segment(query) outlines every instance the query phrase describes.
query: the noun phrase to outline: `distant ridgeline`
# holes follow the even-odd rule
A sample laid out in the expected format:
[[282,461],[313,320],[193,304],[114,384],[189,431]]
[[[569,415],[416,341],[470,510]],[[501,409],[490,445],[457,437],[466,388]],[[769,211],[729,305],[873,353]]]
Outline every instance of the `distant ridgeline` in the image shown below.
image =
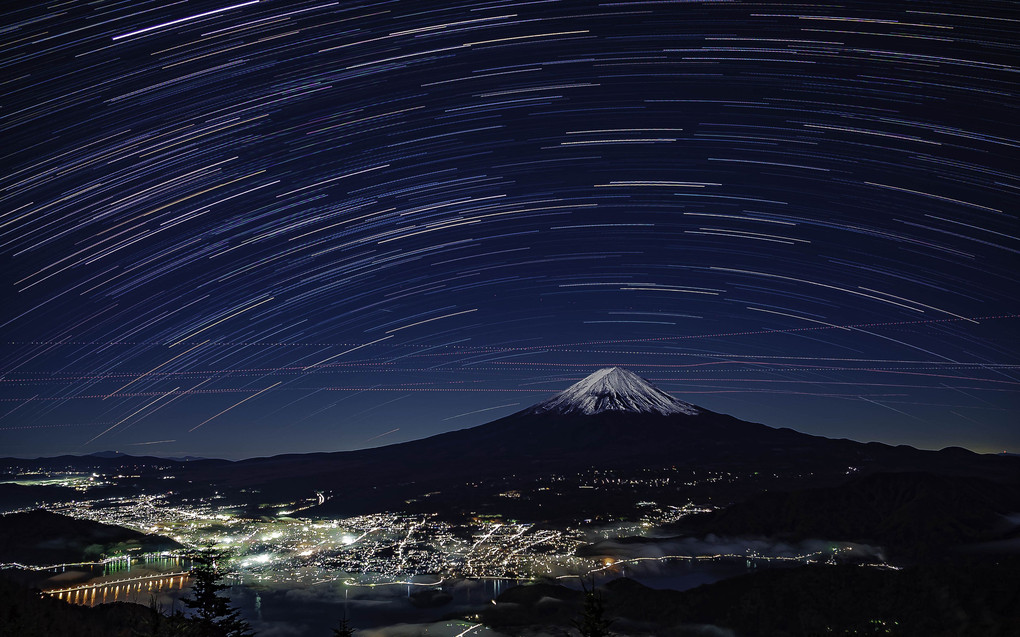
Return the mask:
[[[999,481],[1016,481],[1020,475],[1020,459],[976,454],[959,448],[928,452],[909,447],[831,439],[740,420],[674,398],[633,373],[616,367],[597,371],[542,403],[489,423],[405,443],[358,451],[283,455],[229,463],[206,461],[178,465],[177,476],[198,485],[216,484],[235,493],[244,488],[259,490],[263,497],[284,501],[321,492],[332,494],[324,504],[312,511],[323,514],[356,514],[403,509],[409,501],[437,491],[441,494],[459,485],[500,480],[507,489],[506,479],[527,480],[555,474],[561,476],[594,469],[638,470],[668,468],[712,470],[761,475],[756,489],[777,487],[764,482],[764,475],[801,476],[800,486],[836,485],[847,481],[849,475],[902,471],[978,477]],[[529,513],[542,519],[546,512],[537,509]]]

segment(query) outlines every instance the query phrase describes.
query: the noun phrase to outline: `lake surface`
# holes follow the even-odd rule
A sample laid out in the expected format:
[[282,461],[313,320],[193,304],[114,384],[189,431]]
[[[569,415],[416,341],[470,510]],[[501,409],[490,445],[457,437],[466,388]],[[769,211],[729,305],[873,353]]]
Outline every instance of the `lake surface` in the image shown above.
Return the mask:
[[[530,582],[525,580],[499,578],[442,580],[436,576],[417,576],[401,582],[367,582],[359,574],[282,573],[277,577],[250,574],[234,581],[227,594],[259,637],[308,637],[330,634],[345,615],[357,629],[378,628],[380,636],[390,634],[396,625],[429,625],[428,634],[458,634],[471,626],[440,621],[447,616],[479,610],[510,587]],[[155,559],[61,568],[35,572],[35,585],[68,602],[89,605],[118,601],[148,605],[153,598],[167,611],[184,607],[180,601],[188,593],[187,560],[176,558]],[[684,590],[744,573],[764,565],[751,560],[739,559],[704,560],[674,559],[608,568],[595,575],[599,584],[624,575],[652,588]],[[575,577],[563,577],[552,581],[579,589],[580,581]],[[479,626],[468,633],[473,637],[496,634]]]
[[3,574],[25,585],[41,589],[55,597],[73,603],[92,605],[109,602],[120,601],[148,604],[150,597],[164,595],[179,591],[187,585],[187,573],[193,564],[188,559],[173,557],[151,557],[119,560],[103,563],[66,565],[53,568],[29,570],[8,570]]
[[[467,615],[489,604],[510,587],[529,583],[529,580],[499,579],[461,579],[438,582],[434,578],[420,577],[411,582],[367,586],[346,583],[341,579],[315,584],[293,585],[254,582],[231,588],[230,597],[260,637],[309,637],[330,634],[345,615],[358,629],[380,629],[379,635],[400,634],[411,629],[408,625],[398,630],[394,626],[404,624],[428,624],[428,635],[441,634],[446,627],[441,618],[457,614]],[[683,590],[748,572],[757,567],[745,560],[671,560],[667,562],[604,571],[595,578],[599,584],[623,576],[630,577],[652,588]],[[421,592],[440,590],[449,595],[444,604],[431,608],[422,606]],[[567,577],[554,580],[560,584],[580,589],[580,579]],[[472,637],[488,634],[479,627],[468,634]],[[466,629],[465,623],[452,636]]]

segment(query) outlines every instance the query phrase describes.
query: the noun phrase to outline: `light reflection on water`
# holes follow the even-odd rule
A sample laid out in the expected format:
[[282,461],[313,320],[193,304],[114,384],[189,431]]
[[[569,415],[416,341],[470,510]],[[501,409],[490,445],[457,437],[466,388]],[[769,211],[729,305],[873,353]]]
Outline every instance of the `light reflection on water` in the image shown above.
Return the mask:
[[59,567],[39,574],[48,576],[36,585],[48,594],[69,603],[93,606],[99,604],[113,602],[133,602],[147,605],[151,597],[162,597],[178,598],[188,582],[188,572],[191,567],[190,560],[177,557],[151,557],[114,561],[101,564],[90,564]]
[[82,585],[67,589],[45,591],[50,595],[70,603],[92,606],[110,602],[129,602],[147,604],[151,596],[160,596],[182,590],[189,579],[187,573],[180,573],[172,576],[157,575],[118,581],[111,583],[97,583]]
[[[436,577],[416,577],[408,582],[368,584],[355,575],[337,573],[336,579],[314,583],[247,578],[226,583],[233,584],[227,592],[233,606],[237,607],[258,632],[272,632],[286,628],[288,635],[311,635],[328,634],[341,617],[346,616],[360,629],[407,623],[433,622],[453,611],[477,610],[514,585],[527,584],[526,580],[496,578],[440,580]],[[153,599],[165,609],[180,608],[179,600],[188,593],[187,560],[135,561],[123,568],[105,569],[98,565],[90,570],[98,576],[59,588],[48,586],[54,596],[70,603],[90,605],[120,601],[148,605]],[[631,577],[650,587],[683,590],[752,570],[755,566],[743,560],[722,560],[709,562],[672,560],[653,566],[611,568],[596,575],[598,585],[621,576]],[[435,606],[421,606],[416,594],[432,589],[449,594],[449,599]],[[555,580],[565,586],[580,587],[580,581],[576,577]]]
[[[329,634],[341,617],[347,617],[357,629],[375,629],[402,624],[423,626],[452,615],[470,615],[487,606],[509,588],[533,581],[501,578],[435,580],[423,576],[410,583],[393,583],[378,585],[346,584],[344,578],[316,584],[253,582],[230,589],[230,599],[259,633],[280,634],[307,637]],[[755,566],[742,559],[705,561],[679,560],[602,571],[595,576],[597,586],[622,576],[630,577],[652,588],[688,589],[753,570]],[[448,593],[449,599],[433,606],[419,604],[416,595],[430,590]],[[551,581],[573,588],[581,588],[581,580],[575,576]],[[432,634],[433,625],[426,634]]]

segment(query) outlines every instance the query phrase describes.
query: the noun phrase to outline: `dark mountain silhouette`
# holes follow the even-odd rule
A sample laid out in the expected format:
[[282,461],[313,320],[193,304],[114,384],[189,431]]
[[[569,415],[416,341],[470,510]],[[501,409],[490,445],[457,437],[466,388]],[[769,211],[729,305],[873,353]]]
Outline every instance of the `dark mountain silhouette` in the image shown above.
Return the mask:
[[[285,501],[326,493],[329,501],[309,513],[342,514],[408,509],[408,501],[429,493],[456,494],[456,501],[483,500],[490,496],[478,484],[497,480],[500,488],[551,474],[568,475],[595,468],[637,471],[658,468],[701,469],[748,474],[798,476],[816,486],[841,484],[850,475],[903,471],[979,477],[999,481],[1019,481],[1020,459],[976,454],[958,447],[928,452],[909,447],[831,439],[745,421],[675,399],[629,371],[608,368],[595,372],[549,400],[488,424],[385,447],[347,452],[292,454],[238,461],[200,460],[186,463],[151,457],[84,458],[69,456],[46,460],[53,468],[86,463],[110,467],[133,467],[143,475],[169,468],[177,478],[173,488],[200,491],[214,488],[240,499],[242,490],[257,492],[261,502]],[[30,461],[16,461],[13,466],[29,466]],[[726,485],[719,484],[715,493],[723,493]],[[755,485],[752,491],[775,485]]]
[[129,455],[118,451],[108,450],[104,451],[87,454],[92,457],[99,458],[123,458]]
[[[856,566],[814,566],[768,569],[683,591],[653,589],[627,578],[614,579],[599,589],[616,634],[649,634],[683,636],[720,634],[704,629],[705,625],[723,626],[749,637],[780,635],[807,637],[822,635],[876,635],[883,634],[940,637],[1003,637],[1020,635],[1020,560],[1015,556],[996,560],[916,566],[897,571]],[[569,626],[580,610],[582,593],[566,586],[543,583],[510,588],[482,612],[482,621],[493,628],[513,631],[524,626]]]
[[972,477],[935,475],[926,473],[901,472],[876,474],[857,478],[844,485],[827,488],[762,493],[720,511],[688,517],[675,525],[674,530],[700,534],[710,533],[727,536],[765,536],[791,540],[818,538],[849,540],[887,547],[890,558],[915,559],[934,556],[950,547],[968,543],[997,540],[1015,536],[1017,529],[1005,516],[1020,511],[1020,487]]
[[0,467],[11,473],[27,470],[47,469],[53,471],[67,470],[80,471],[92,469],[124,469],[136,472],[144,472],[156,469],[172,468],[185,463],[204,463],[214,465],[230,464],[227,460],[191,457],[167,458],[152,456],[136,456],[115,452],[100,452],[96,454],[78,455],[65,454],[60,456],[35,458],[31,459],[10,457],[0,458]]
[[170,538],[142,533],[123,527],[74,518],[41,510],[0,515],[0,562],[14,562],[31,565],[58,564],[100,559],[101,556],[134,552],[141,553],[185,548]]
[[893,471],[915,471],[1013,481],[1020,475],[1020,463],[1016,459],[977,454],[955,447],[936,452],[900,446],[830,439],[748,422],[676,400],[630,372],[612,368],[596,372],[546,402],[484,425],[381,448],[347,452],[282,455],[227,464],[200,462],[182,467],[182,475],[196,483],[214,482],[231,489],[258,488],[266,498],[330,491],[333,497],[317,511],[324,513],[351,513],[405,508],[407,498],[491,479],[523,480],[543,475],[569,473],[593,468],[638,469],[653,467],[699,467],[730,471],[812,475],[815,484],[844,482],[847,473],[863,474]]
[[[87,457],[96,458],[122,460],[131,460],[138,457],[118,451],[106,450],[108,451],[96,452],[88,455]],[[164,460],[176,462],[188,462],[204,460],[210,460],[209,458],[198,456],[192,456],[160,456],[156,457],[148,456],[144,458],[155,460]]]
[[70,501],[81,494],[71,487],[43,485],[25,485],[10,483],[0,483],[0,513],[30,507],[45,502]]
[[122,602],[106,603],[92,607],[70,604],[64,601],[41,594],[37,591],[0,577],[0,637],[135,637],[151,634],[153,611],[138,604]]

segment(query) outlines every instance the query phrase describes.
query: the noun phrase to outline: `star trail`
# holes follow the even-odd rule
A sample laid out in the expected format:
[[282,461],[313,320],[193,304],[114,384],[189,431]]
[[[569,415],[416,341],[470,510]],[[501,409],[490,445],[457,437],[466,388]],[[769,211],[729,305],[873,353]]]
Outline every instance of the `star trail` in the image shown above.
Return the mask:
[[233,458],[389,444],[486,422],[544,399],[602,366],[625,366],[683,400],[746,419],[822,435],[937,448],[955,444],[979,451],[1020,451],[1018,349],[1020,225],[1017,221],[1017,17],[1010,2],[856,2],[831,3],[487,1],[99,2],[8,3],[0,28],[0,168],[0,447],[3,455],[37,456],[117,449]]

